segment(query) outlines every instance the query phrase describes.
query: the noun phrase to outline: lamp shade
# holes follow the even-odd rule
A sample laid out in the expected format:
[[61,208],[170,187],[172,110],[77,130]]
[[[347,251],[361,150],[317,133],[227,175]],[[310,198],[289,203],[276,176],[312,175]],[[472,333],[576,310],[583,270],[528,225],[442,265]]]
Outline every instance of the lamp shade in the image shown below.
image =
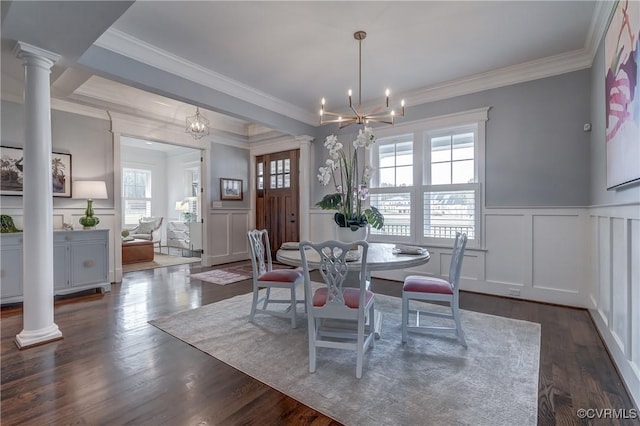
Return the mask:
[[105,181],[73,181],[72,186],[73,198],[80,199],[108,199],[108,196]]

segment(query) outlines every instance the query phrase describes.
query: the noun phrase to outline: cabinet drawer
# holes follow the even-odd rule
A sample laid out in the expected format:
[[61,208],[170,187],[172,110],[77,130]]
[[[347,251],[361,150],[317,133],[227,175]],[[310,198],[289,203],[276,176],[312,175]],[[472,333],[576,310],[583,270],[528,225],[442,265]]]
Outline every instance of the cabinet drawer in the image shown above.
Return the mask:
[[94,242],[101,241],[107,241],[107,232],[102,230],[83,230],[79,231],[54,231],[54,243],[68,243],[88,241]]

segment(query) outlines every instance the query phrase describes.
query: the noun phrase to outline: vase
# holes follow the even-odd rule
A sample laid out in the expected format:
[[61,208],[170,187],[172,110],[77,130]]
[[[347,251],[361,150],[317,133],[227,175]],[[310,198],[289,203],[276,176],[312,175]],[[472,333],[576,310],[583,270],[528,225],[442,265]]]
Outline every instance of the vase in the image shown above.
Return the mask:
[[369,225],[365,226],[359,227],[354,231],[349,227],[344,227],[336,226],[335,235],[336,240],[346,243],[350,243],[362,240],[367,241],[369,234]]

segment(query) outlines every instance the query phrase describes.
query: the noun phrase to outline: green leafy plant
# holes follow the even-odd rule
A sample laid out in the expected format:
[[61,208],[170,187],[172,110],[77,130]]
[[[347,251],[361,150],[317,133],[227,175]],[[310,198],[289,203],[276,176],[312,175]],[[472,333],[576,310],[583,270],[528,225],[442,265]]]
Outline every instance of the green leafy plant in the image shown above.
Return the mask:
[[369,148],[375,141],[375,136],[371,128],[365,127],[359,133],[356,139],[347,149],[340,143],[335,135],[327,136],[324,145],[330,153],[324,167],[319,168],[318,178],[321,184],[327,186],[332,180],[337,192],[325,195],[315,206],[325,210],[336,210],[334,220],[339,227],[350,227],[353,231],[368,224],[376,229],[381,229],[384,225],[384,215],[374,206],[365,207],[364,203],[369,197],[368,186],[372,171],[372,167],[366,164],[359,168],[358,161],[358,152]]

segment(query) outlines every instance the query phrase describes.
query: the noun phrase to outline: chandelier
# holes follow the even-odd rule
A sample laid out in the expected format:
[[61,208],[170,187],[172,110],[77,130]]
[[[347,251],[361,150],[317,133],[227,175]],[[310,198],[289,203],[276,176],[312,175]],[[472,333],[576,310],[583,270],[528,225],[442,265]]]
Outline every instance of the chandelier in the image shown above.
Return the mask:
[[354,39],[359,41],[359,61],[358,104],[355,108],[352,101],[352,90],[348,89],[348,96],[349,106],[353,114],[347,115],[330,112],[325,110],[325,98],[321,99],[320,124],[333,123],[337,123],[340,129],[352,124],[367,124],[373,122],[393,125],[395,118],[404,116],[404,100],[401,101],[401,113],[396,113],[393,109],[389,111],[389,102],[390,90],[386,89],[385,95],[386,99],[386,111],[379,107],[367,113],[364,112],[362,104],[362,59],[361,50],[362,42],[366,37],[366,31],[358,31],[354,33]]
[[199,139],[209,134],[209,121],[204,117],[200,115],[199,108],[197,107],[195,115],[186,118],[186,127],[185,131],[191,134],[195,139]]

